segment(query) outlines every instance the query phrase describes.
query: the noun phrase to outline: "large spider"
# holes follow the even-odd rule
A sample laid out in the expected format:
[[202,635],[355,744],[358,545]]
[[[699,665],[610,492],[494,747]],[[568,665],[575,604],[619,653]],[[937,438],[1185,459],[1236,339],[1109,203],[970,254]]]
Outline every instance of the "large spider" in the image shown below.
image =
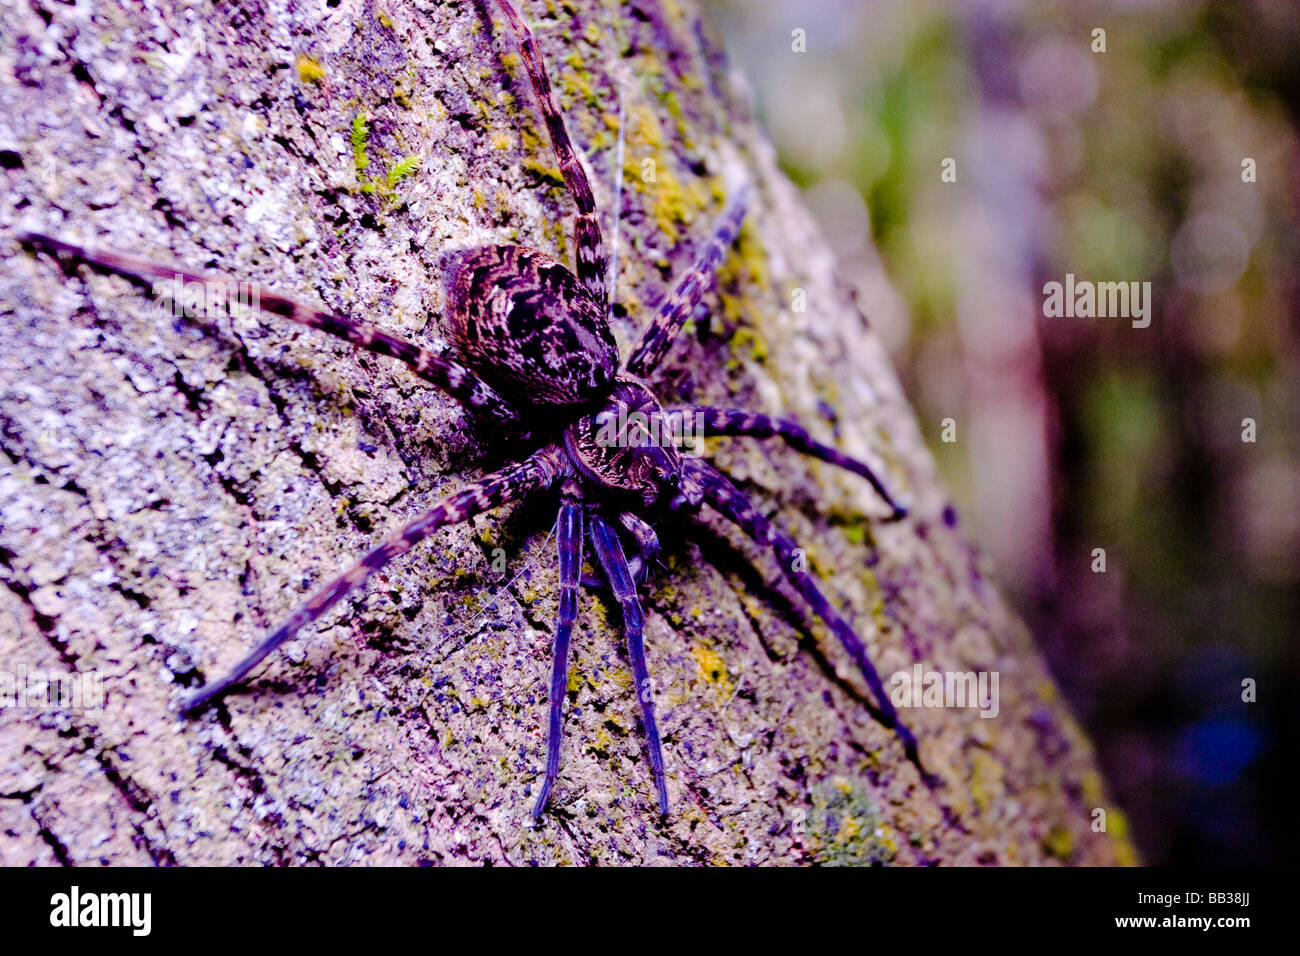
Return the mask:
[[[371,325],[303,305],[261,288],[252,298],[268,313],[330,333],[358,347],[398,359],[466,407],[474,417],[533,453],[452,495],[397,530],[303,605],[224,676],[185,697],[180,710],[190,715],[242,682],[261,661],[380,569],[439,529],[548,488],[559,486],[558,547],[560,589],[550,688],[547,763],[532,815],[542,814],[559,770],[570,636],[576,620],[579,584],[593,583],[581,575],[584,542],[588,539],[621,612],[661,815],[669,811],[664,765],[643,644],[643,618],[637,590],[660,546],[655,531],[640,513],[696,513],[706,504],[773,551],[785,577],[852,655],[875,699],[875,717],[899,736],[908,758],[920,768],[915,736],[900,720],[860,639],[824,596],[796,545],[710,463],[679,450],[683,434],[778,437],[796,450],[862,476],[891,508],[890,521],[907,514],[868,466],[816,441],[798,423],[744,410],[703,406],[664,410],[645,382],[708,290],[746,215],[746,190],[734,196],[689,270],[679,278],[622,366],[608,317],[607,256],[592,191],[557,107],[530,30],[507,0],[496,0],[514,33],[565,184],[575,206],[576,273],[539,251],[516,245],[488,245],[452,255],[445,280],[454,358],[426,350]],[[89,249],[36,233],[26,233],[24,241],[147,284],[182,279],[223,295],[229,280],[114,252]],[[624,551],[623,533],[635,544],[631,560]]]

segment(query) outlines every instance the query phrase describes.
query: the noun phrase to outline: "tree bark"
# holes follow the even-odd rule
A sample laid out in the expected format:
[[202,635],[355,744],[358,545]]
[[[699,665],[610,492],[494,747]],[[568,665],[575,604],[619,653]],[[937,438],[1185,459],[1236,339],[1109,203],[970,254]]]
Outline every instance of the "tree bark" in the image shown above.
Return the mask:
[[741,179],[755,185],[750,216],[718,284],[653,381],[665,403],[732,404],[799,418],[819,437],[876,464],[913,513],[894,525],[865,482],[765,441],[710,439],[707,452],[799,542],[885,677],[913,669],[999,673],[998,716],[967,707],[903,709],[939,786],[928,789],[891,731],[870,717],[868,691],[847,655],[779,580],[771,559],[717,521],[659,521],[665,565],[643,589],[649,659],[669,767],[670,816],[658,819],[617,608],[602,591],[585,590],[574,640],[561,772],[549,811],[536,826],[527,814],[542,772],[550,639],[556,610],[555,497],[541,496],[436,535],[270,659],[224,706],[183,722],[172,709],[184,688],[216,675],[378,537],[501,461],[502,451],[451,402],[398,364],[267,318],[175,320],[129,283],[20,248],[12,233],[27,228],[254,280],[430,345],[442,335],[441,255],[474,245],[519,241],[571,262],[571,208],[505,21],[481,2],[431,3],[70,5],[39,0],[0,7],[0,152],[3,163],[0,368],[0,660],[8,673],[99,674],[103,707],[6,706],[0,713],[0,863],[147,863],[1109,863],[1134,857],[1085,739],[1056,692],[1040,656],[962,533],[886,355],[836,278],[831,255],[752,117],[743,91],[690,1],[641,0],[617,12],[593,0],[523,3],[612,237],[619,89],[625,98],[627,130],[615,330],[626,351]]

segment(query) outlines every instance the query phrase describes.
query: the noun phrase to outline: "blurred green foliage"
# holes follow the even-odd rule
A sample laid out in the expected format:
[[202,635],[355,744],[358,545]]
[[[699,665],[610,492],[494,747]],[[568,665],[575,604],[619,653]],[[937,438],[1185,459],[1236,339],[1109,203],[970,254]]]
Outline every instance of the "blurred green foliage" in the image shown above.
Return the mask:
[[[736,62],[754,85],[758,107],[786,169],[825,224],[848,281],[869,292],[880,267],[857,234],[869,235],[904,307],[894,314],[879,294],[862,295],[868,315],[887,342],[945,478],[981,543],[1003,562],[1006,586],[1031,623],[1063,687],[1097,741],[1113,788],[1129,811],[1148,862],[1238,863],[1293,859],[1298,849],[1280,781],[1294,743],[1300,580],[1300,227],[1300,5],[1291,2],[983,3],[716,0],[707,5]],[[1047,540],[1027,552],[981,470],[997,444],[938,441],[944,417],[1042,449]],[[1041,286],[1068,273],[1091,280],[1151,281],[1156,305],[1151,327],[1137,330],[1123,319],[1044,319]],[[997,323],[1010,308],[1012,340],[995,342]],[[993,387],[1001,375],[1019,384],[1011,403]],[[866,201],[859,222],[844,196],[848,186]],[[1259,682],[1259,702],[1241,702],[1245,678]],[[1105,576],[1089,568],[1096,547],[1108,552]],[[957,183],[939,177],[944,157],[957,160]],[[805,30],[807,53],[790,49],[793,29]],[[1244,419],[1256,422],[1256,441],[1242,441]],[[1105,29],[1106,52],[1095,51],[1095,28]],[[1245,159],[1254,160],[1254,182],[1242,181]],[[1042,407],[1041,417],[1006,413]]]

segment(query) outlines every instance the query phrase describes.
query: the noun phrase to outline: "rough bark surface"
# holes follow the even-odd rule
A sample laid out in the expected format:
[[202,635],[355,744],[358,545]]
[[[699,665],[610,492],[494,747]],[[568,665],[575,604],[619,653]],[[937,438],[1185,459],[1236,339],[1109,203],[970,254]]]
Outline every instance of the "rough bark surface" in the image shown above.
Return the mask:
[[[587,590],[574,643],[563,762],[551,811],[535,826],[527,815],[544,761],[545,696],[555,601],[554,497],[535,498],[438,535],[263,665],[246,690],[191,722],[172,711],[181,690],[221,671],[377,536],[494,465],[499,451],[449,401],[397,364],[263,318],[174,320],[127,282],[33,254],[12,240],[19,227],[226,272],[372,321],[424,344],[441,337],[440,255],[455,248],[513,240],[571,259],[570,208],[505,24],[479,3],[75,3],[9,0],[0,7],[0,482],[0,661],[5,672],[98,672],[105,685],[102,709],[8,707],[0,711],[0,863],[515,863],[1105,863],[1132,857],[1086,741],[1059,698],[1029,635],[1005,605],[959,527],[886,356],[835,278],[832,257],[773,156],[696,8],[679,0],[525,2],[611,235],[618,89],[623,86],[628,120],[616,331],[625,349],[705,235],[736,180],[755,183],[753,210],[715,292],[654,380],[667,405],[695,399],[785,413],[880,468],[915,516],[890,526],[866,483],[763,442],[713,439],[708,452],[802,544],[884,675],[910,668],[998,671],[1001,709],[992,720],[969,708],[905,710],[926,764],[945,784],[928,790],[893,735],[869,716],[865,687],[845,653],[778,580],[772,560],[716,521],[660,523],[666,565],[644,589],[649,660],[666,741],[672,815],[658,819],[615,605]],[[1108,809],[1108,832],[1093,832],[1094,808]]]

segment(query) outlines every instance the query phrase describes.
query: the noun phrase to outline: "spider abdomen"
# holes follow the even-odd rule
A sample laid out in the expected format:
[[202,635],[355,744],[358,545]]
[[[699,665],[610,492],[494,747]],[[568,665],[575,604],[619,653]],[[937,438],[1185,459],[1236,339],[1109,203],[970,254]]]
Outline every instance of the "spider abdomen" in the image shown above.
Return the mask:
[[584,403],[607,392],[618,368],[618,349],[603,306],[592,297],[567,268],[544,254],[524,247],[502,245],[471,249],[453,255],[447,265],[447,295],[450,338],[462,361],[489,384],[516,402],[523,412],[530,406],[570,406]]

